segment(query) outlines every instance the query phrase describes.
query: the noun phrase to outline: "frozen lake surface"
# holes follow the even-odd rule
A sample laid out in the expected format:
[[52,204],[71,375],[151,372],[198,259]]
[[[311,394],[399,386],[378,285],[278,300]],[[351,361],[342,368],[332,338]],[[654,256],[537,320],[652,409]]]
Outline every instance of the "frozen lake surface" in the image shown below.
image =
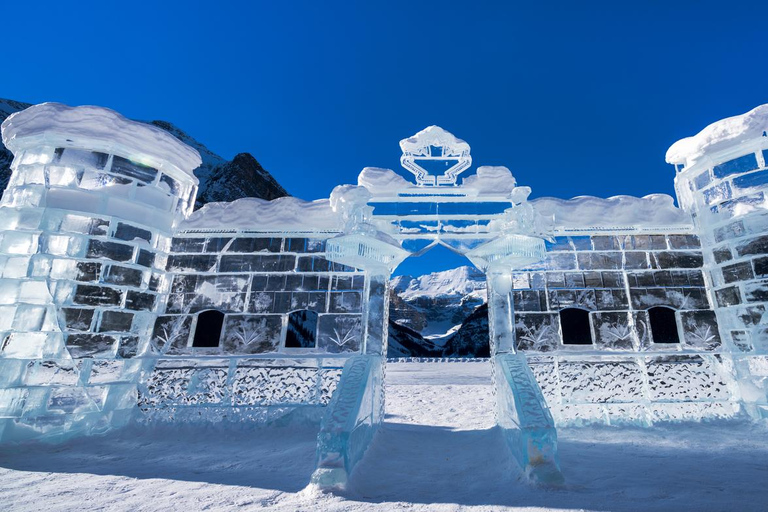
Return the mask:
[[233,509],[290,511],[425,510],[725,510],[764,511],[768,502],[768,426],[739,423],[679,424],[648,429],[607,427],[569,428],[559,430],[561,465],[567,484],[559,490],[536,488],[517,481],[517,470],[494,423],[490,364],[474,363],[396,363],[387,365],[387,416],[384,427],[353,475],[349,491],[343,496],[319,495],[304,489],[314,468],[316,427],[292,427],[230,431],[214,427],[128,428],[103,437],[81,438],[61,445],[29,444],[0,448],[0,502],[3,510],[46,512],[70,510],[229,510]]

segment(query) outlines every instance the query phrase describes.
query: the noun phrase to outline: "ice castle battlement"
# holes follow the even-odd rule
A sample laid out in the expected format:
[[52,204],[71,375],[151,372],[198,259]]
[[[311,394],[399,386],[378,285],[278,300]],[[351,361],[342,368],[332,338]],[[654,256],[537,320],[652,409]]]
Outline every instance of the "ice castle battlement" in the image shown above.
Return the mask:
[[556,454],[554,425],[600,422],[650,425],[665,421],[768,416],[768,226],[764,107],[672,146],[667,159],[678,166],[676,186],[681,209],[666,195],[534,199],[505,166],[480,166],[471,174],[470,145],[436,126],[401,141],[403,167],[415,175],[415,183],[388,169],[365,168],[354,185],[338,186],[327,200],[305,201],[288,197],[269,201],[253,198],[207,205],[193,213],[199,155],[168,134],[105,109],[42,104],[8,118],[3,125],[3,141],[14,153],[11,179],[0,204],[0,441],[100,432],[129,422],[264,422],[282,418],[324,416],[318,459],[326,481],[337,482],[359,459],[383,417],[383,364],[387,353],[389,274],[400,261],[440,245],[467,257],[488,274],[491,355],[497,368],[501,422],[520,461],[535,457],[518,444],[534,435],[549,458]]
[[178,177],[181,172],[196,185],[198,181],[193,172],[202,162],[199,153],[165,131],[154,126],[127,119],[115,111],[101,107],[91,106],[71,107],[56,103],[44,103],[33,106],[9,116],[2,124],[2,143],[15,154],[25,149],[47,147],[83,149],[110,154],[116,154],[167,172]]

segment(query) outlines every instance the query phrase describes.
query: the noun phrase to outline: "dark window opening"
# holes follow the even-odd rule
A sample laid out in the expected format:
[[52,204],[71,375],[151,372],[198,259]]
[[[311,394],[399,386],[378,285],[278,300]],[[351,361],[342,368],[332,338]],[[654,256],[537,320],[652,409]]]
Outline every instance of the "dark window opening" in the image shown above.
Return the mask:
[[560,311],[560,321],[563,344],[584,345],[588,345],[592,344],[592,337],[588,311],[577,308],[567,308]]
[[316,337],[318,317],[316,312],[308,310],[295,311],[289,314],[286,335],[285,348],[314,348],[316,345]]
[[192,347],[209,348],[214,348],[219,346],[224,318],[224,313],[214,310],[209,310],[198,313],[198,317]]
[[652,338],[654,343],[680,344],[680,339],[674,309],[666,307],[653,307],[648,310],[650,322]]

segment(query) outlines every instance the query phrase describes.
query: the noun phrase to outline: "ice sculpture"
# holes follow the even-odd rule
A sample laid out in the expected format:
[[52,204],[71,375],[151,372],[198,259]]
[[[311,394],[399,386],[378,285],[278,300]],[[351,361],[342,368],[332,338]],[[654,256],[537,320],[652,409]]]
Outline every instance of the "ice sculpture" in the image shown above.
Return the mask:
[[3,124],[3,141],[14,153],[11,179],[0,204],[0,443],[28,438],[61,439],[76,433],[102,432],[129,422],[181,422],[259,423],[314,419],[320,421],[315,484],[326,489],[343,487],[383,421],[390,274],[404,258],[421,255],[438,244],[465,256],[487,274],[490,342],[495,376],[498,422],[513,455],[532,481],[559,484],[556,426],[594,423],[649,425],[662,421],[768,416],[768,345],[765,312],[768,305],[767,106],[717,123],[671,147],[666,159],[677,166],[676,186],[682,210],[667,196],[527,200],[531,189],[518,185],[508,168],[482,166],[458,183],[458,176],[471,166],[470,146],[439,127],[430,127],[401,142],[403,167],[415,175],[415,184],[389,169],[363,168],[356,185],[337,186],[329,199],[309,202],[287,197],[271,201],[251,199],[209,204],[193,214],[199,154],[160,129],[128,120],[108,109],[42,104],[10,117]]

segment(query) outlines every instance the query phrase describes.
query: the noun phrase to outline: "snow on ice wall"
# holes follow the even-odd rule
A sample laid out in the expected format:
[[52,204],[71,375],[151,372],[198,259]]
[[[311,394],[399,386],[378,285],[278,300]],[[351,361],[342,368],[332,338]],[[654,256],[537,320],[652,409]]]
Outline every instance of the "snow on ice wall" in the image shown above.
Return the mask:
[[0,204],[2,278],[0,282],[0,308],[2,345],[0,351],[0,440],[39,436],[59,437],[78,432],[96,431],[124,423],[136,408],[136,383],[144,365],[139,357],[149,349],[147,343],[159,307],[165,303],[169,282],[164,267],[173,227],[191,212],[198,182],[190,173],[200,162],[198,154],[169,135],[105,109],[42,104],[13,115],[3,123],[3,142],[14,151],[11,179]]

